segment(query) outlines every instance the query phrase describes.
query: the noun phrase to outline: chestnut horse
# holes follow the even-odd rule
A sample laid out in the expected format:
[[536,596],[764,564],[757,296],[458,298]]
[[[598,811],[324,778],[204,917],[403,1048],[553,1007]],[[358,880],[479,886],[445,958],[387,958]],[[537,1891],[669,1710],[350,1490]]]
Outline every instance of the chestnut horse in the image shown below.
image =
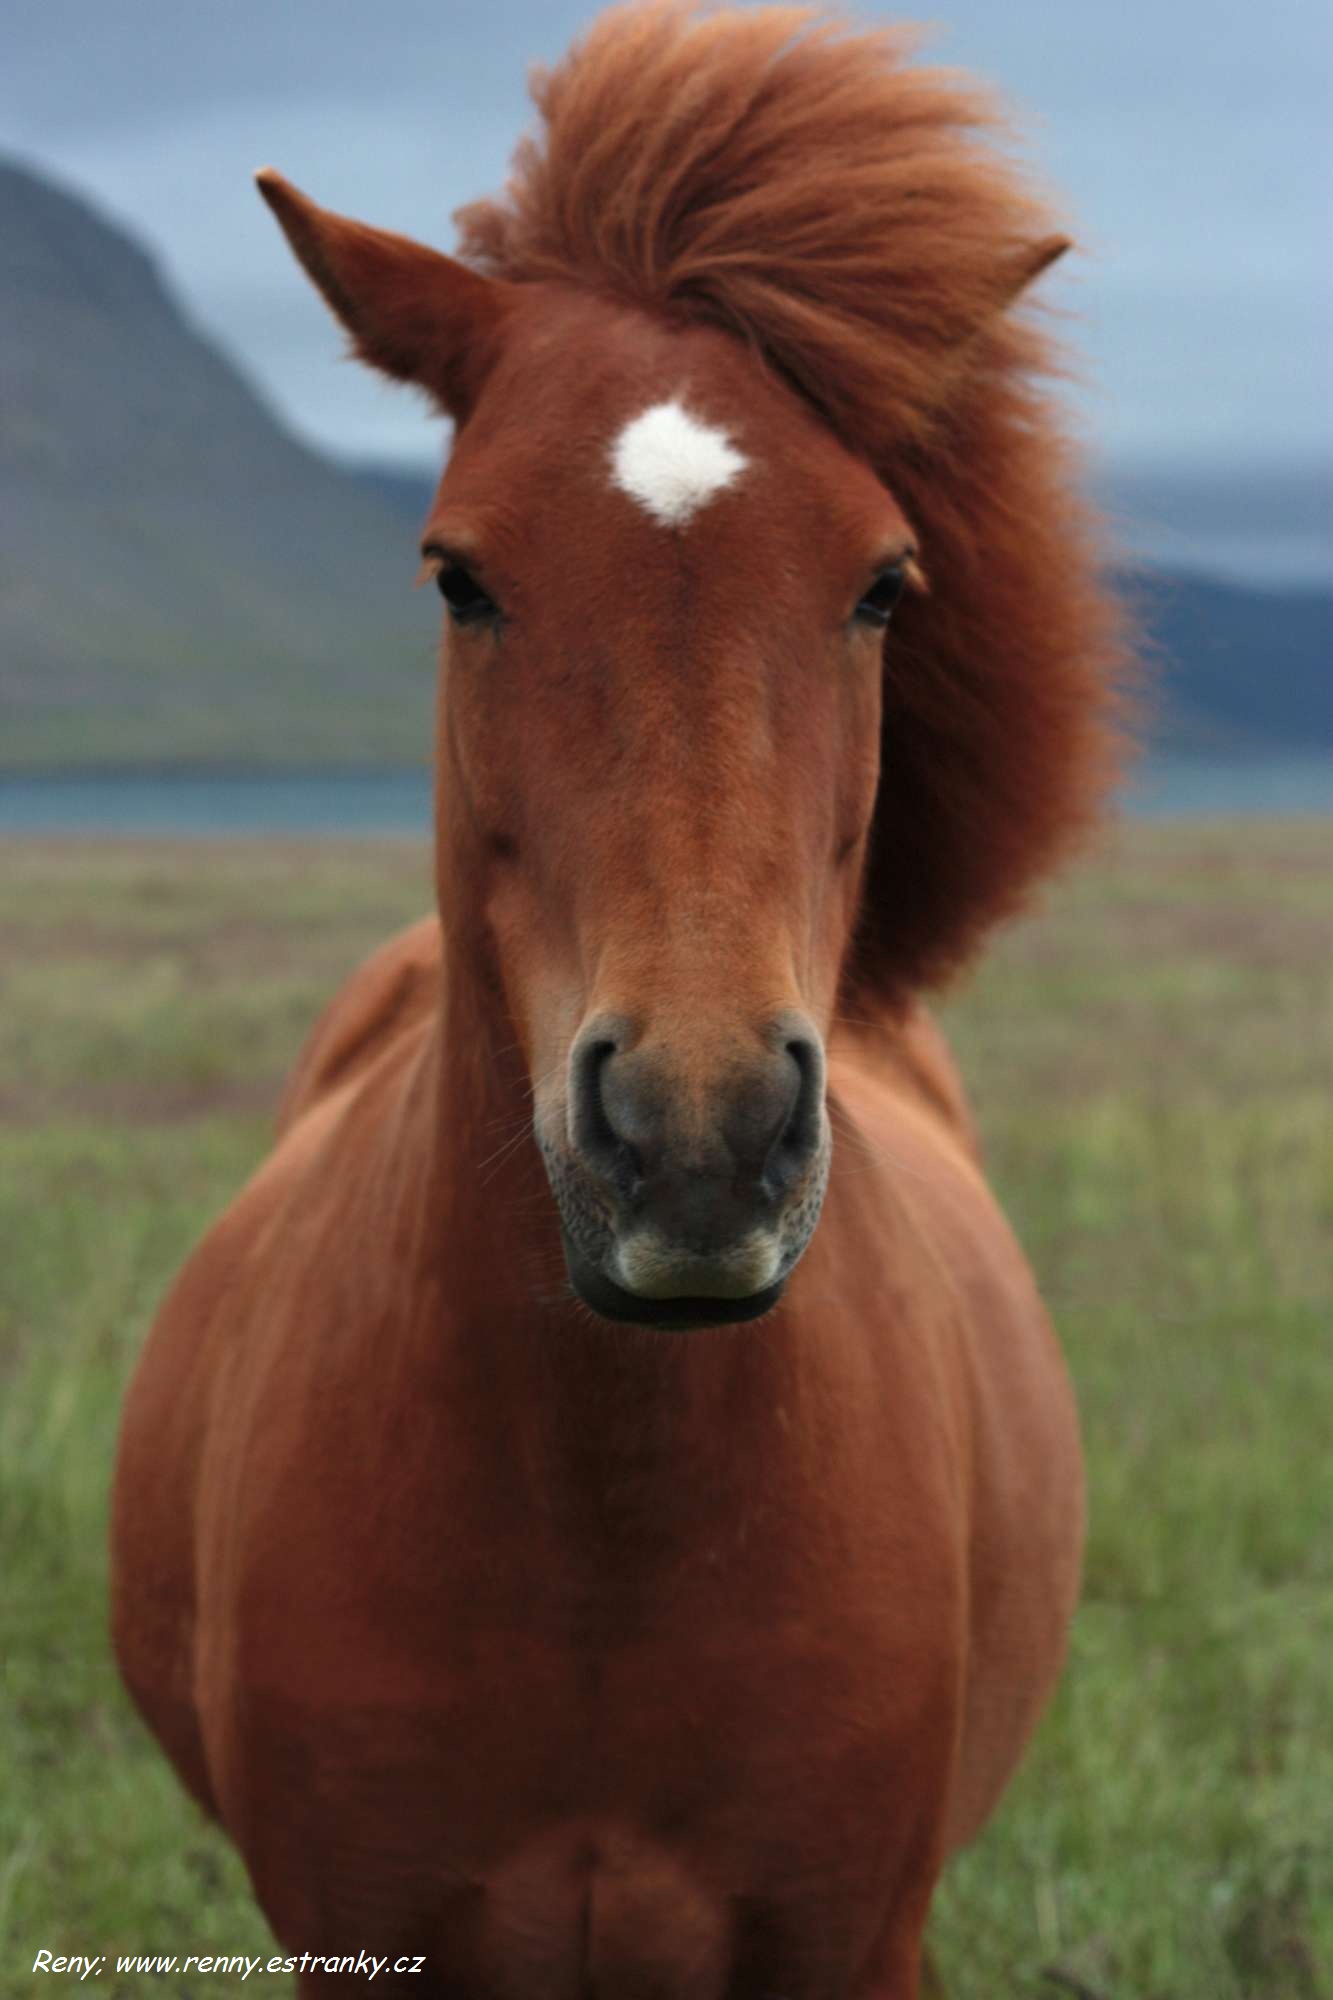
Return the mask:
[[1083,1512],[1076,1418],[1061,1357],[1024,1260],[987,1189],[950,1059],[919,1003],[1092,818],[1111,770],[1118,639],[1042,372],[1051,357],[1020,296],[1065,245],[986,131],[990,105],[953,76],[907,66],[902,34],[857,34],[788,9],[707,13],[653,4],[609,14],[538,89],[545,130],[521,150],[505,197],[463,211],[460,261],[323,211],[270,171],[260,186],[298,257],[368,363],[429,392],[457,429],[422,543],[446,605],[436,756],[437,914],[373,956],[329,1007],[288,1086],[277,1147],[190,1259],[162,1309],[127,1397],[114,1499],[114,1632],[124,1678],[190,1792],[231,1834],[304,1990],[363,1990],[357,1954],[386,1961],[375,1990],[513,2000],[871,2000],[918,1994],[923,1930],[939,1871],[999,1800],[1058,1672],[1076,1592]]

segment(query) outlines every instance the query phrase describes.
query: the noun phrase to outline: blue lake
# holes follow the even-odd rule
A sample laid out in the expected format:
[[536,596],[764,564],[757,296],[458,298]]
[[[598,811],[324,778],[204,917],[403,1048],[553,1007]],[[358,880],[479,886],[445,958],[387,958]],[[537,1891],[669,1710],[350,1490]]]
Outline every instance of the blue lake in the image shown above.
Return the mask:
[[[157,837],[287,835],[342,837],[425,834],[431,822],[431,784],[425,771],[384,772],[76,775],[0,777],[0,833],[23,835],[109,835]],[[1247,763],[1149,760],[1125,794],[1125,808],[1132,817],[1162,819],[1223,816],[1333,814],[1333,758],[1271,758]]]

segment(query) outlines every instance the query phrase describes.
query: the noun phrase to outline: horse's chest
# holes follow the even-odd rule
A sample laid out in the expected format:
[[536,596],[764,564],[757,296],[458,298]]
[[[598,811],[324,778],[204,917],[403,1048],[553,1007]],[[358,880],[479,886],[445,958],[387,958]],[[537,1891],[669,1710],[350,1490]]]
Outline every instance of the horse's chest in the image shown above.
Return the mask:
[[[353,1625],[309,1662],[308,1693],[248,1700],[246,1768],[261,1793],[247,1813],[273,1858],[248,1856],[279,1934],[419,1945],[467,1991],[558,1997],[649,1990],[665,1996],[845,1996],[889,1917],[933,1858],[954,1739],[958,1684],[949,1593],[936,1587],[898,1605],[851,1561],[843,1575],[813,1572],[761,1542],[748,1565],[720,1546],[656,1573],[657,1590],[598,1581],[582,1563],[545,1575],[447,1575],[433,1609],[404,1600],[396,1627],[377,1611],[373,1631]],[[307,1857],[300,1884],[292,1878],[293,1853]]]

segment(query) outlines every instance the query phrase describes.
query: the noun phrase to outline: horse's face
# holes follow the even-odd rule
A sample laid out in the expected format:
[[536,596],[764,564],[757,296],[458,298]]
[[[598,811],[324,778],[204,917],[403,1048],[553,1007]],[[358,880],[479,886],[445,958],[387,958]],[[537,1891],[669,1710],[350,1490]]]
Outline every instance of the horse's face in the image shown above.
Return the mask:
[[492,281],[418,244],[332,216],[269,172],[260,183],[300,259],[371,364],[429,389],[460,427],[423,539],[448,607],[438,750],[441,907],[452,953],[476,955],[500,982],[528,1064],[536,1117],[575,1290],[603,1316],[677,1327],[752,1318],[776,1302],[818,1219],[829,1159],[823,1052],[856,913],[878,775],[883,629],[899,588],[916,581],[912,530],[884,487],[737,338],[699,324],[678,326],[572,285]]
[[497,967],[532,1077],[536,1131],[560,1214],[570,1278],[584,1301],[608,1317],[681,1327],[754,1317],[776,1302],[817,1221],[830,1156],[823,1051],[854,916],[877,779],[884,624],[897,590],[913,578],[911,529],[884,488],[734,339],[703,327],[677,329],[565,288],[532,287],[506,322],[503,344],[457,441],[422,540],[447,606],[439,744],[443,872],[457,874]]

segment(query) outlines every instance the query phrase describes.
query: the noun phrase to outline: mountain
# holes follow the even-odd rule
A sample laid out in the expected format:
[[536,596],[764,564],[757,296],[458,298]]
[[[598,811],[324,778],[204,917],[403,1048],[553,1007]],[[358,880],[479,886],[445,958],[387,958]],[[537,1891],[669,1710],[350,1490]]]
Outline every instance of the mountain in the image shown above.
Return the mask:
[[1333,462],[1309,459],[1278,463],[1261,461],[1220,465],[1118,463],[1097,468],[1093,489],[1129,559],[1173,572],[1211,575],[1242,588],[1333,587]]
[[[340,468],[290,437],[230,362],[188,323],[149,256],[119,227],[21,165],[0,163],[0,769],[186,765],[379,767],[422,763],[428,757],[437,607],[431,595],[412,596],[415,538],[432,492],[429,474],[377,465]],[[1149,639],[1158,747],[1210,757],[1333,751],[1333,593],[1325,588],[1255,588],[1245,582],[1244,523],[1281,517],[1295,536],[1316,530],[1328,482],[1291,492],[1209,477],[1197,494],[1151,484],[1119,489],[1119,518],[1201,523],[1204,540],[1224,516],[1238,538],[1230,580],[1143,568],[1120,575]]]
[[97,763],[407,763],[427,758],[436,607],[411,595],[415,541],[389,506],[286,434],[239,373],[184,317],[150,258],[129,236],[86,204],[17,164],[0,162],[0,721],[0,761],[11,768]]
[[1145,652],[1155,711],[1154,741],[1158,748],[1199,756],[1243,757],[1291,752],[1333,755],[1333,591],[1318,588],[1248,589],[1196,574],[1142,571],[1120,579],[1145,637]]

